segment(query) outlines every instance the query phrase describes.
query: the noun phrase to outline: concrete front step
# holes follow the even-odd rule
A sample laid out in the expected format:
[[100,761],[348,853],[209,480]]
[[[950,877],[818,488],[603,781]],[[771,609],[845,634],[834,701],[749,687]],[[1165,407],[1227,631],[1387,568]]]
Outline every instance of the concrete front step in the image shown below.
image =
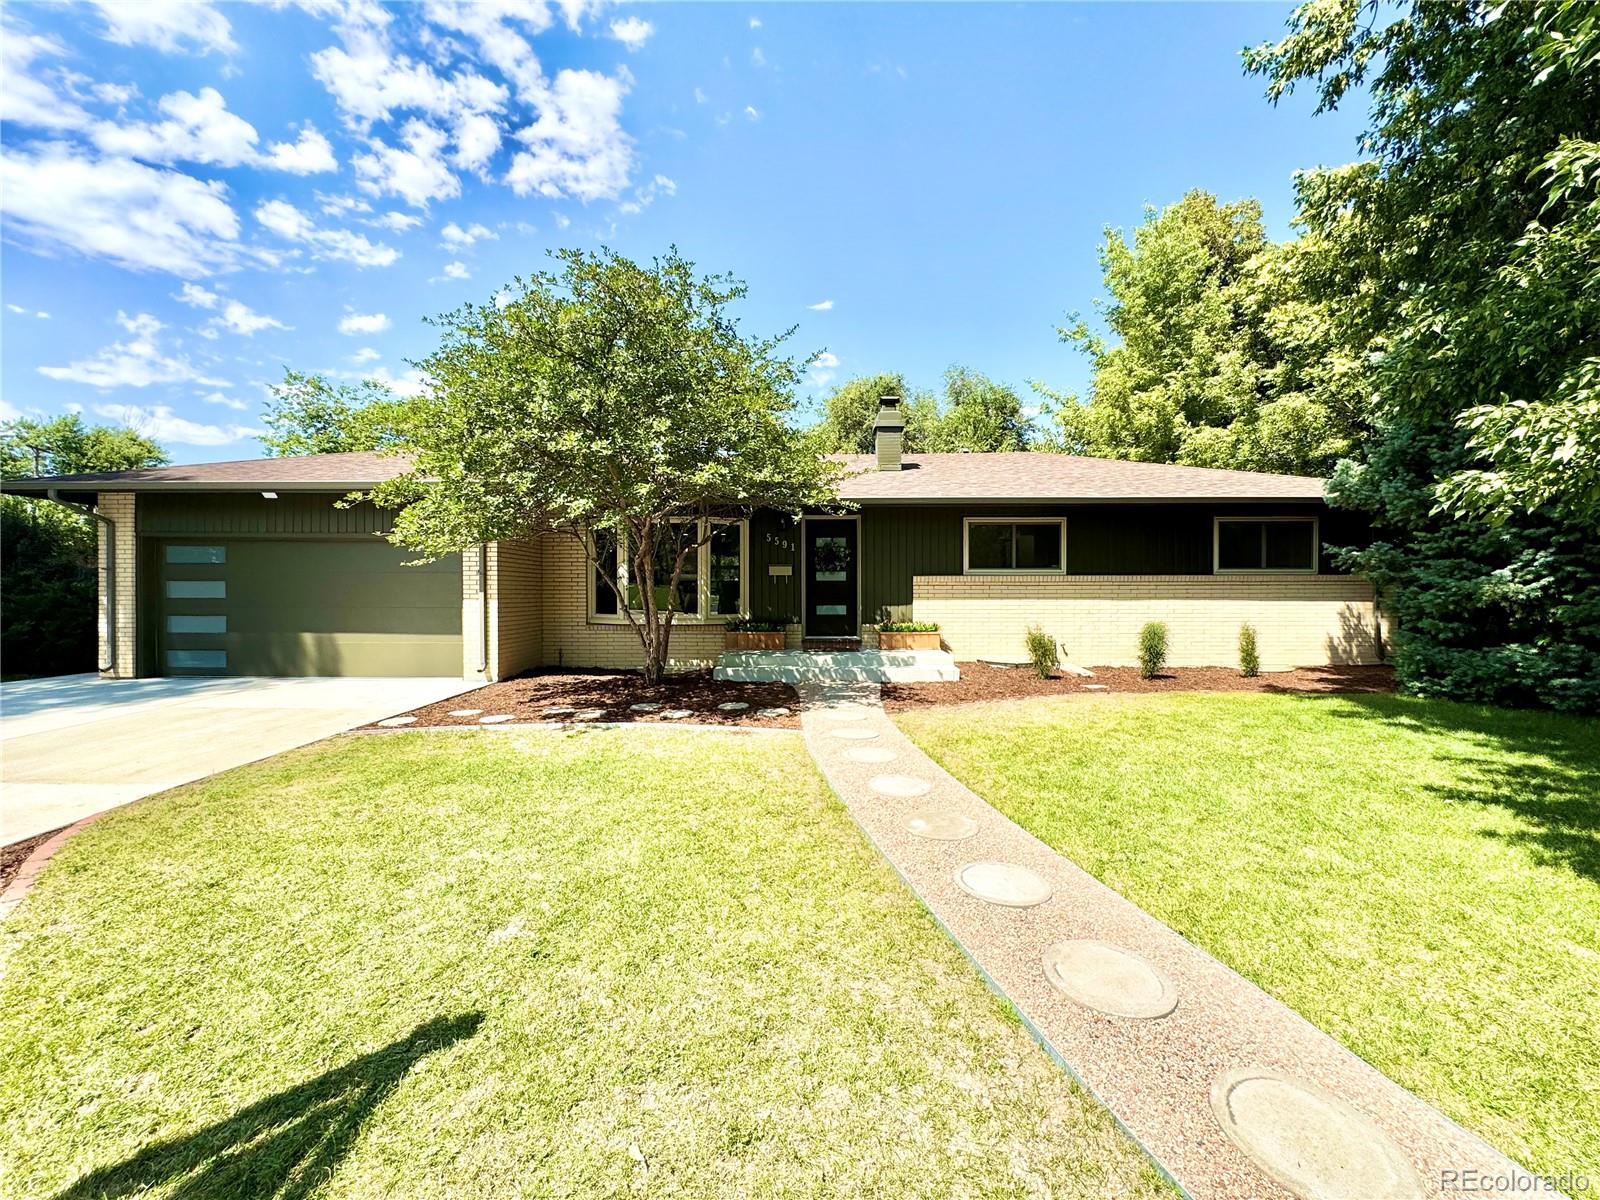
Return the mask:
[[726,652],[718,658],[714,671],[714,679],[743,682],[825,683],[830,682],[910,683],[957,681],[961,675],[953,657],[947,651],[863,651],[824,653],[785,650],[772,652],[752,651]]

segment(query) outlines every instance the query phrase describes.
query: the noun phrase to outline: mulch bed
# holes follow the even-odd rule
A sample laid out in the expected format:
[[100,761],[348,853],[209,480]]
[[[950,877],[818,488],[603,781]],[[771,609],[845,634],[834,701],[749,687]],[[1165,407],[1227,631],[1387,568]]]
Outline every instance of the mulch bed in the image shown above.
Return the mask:
[[53,830],[4,846],[0,848],[0,891],[2,891],[19,872],[23,864],[34,849],[56,834],[60,830]]
[[[534,673],[499,682],[402,714],[416,717],[415,726],[482,727],[481,715],[509,714],[515,723],[554,721],[573,722],[574,713],[547,714],[549,707],[568,707],[583,713],[599,710],[601,715],[574,723],[611,722],[713,725],[799,729],[801,705],[795,690],[787,684],[713,681],[710,671],[679,674],[650,686],[634,671],[590,671],[579,673]],[[689,709],[692,715],[675,720],[662,720],[662,711]],[[631,704],[656,703],[663,707],[655,712],[630,712]],[[742,701],[750,706],[740,712],[723,712],[719,704]],[[758,711],[771,708],[787,708],[787,716],[760,717]],[[482,713],[463,717],[450,716],[453,710],[481,709]]]
[[[1385,666],[1333,666],[1300,668],[1245,678],[1232,668],[1170,668],[1153,679],[1143,679],[1136,667],[1092,667],[1093,679],[1056,673],[1051,679],[1040,679],[1030,667],[999,668],[976,662],[961,662],[961,680],[948,683],[888,684],[881,687],[885,708],[892,713],[924,707],[1046,696],[1128,693],[1216,691],[1287,693],[1385,693],[1394,691],[1393,670]],[[1106,685],[1089,689],[1084,685]]]

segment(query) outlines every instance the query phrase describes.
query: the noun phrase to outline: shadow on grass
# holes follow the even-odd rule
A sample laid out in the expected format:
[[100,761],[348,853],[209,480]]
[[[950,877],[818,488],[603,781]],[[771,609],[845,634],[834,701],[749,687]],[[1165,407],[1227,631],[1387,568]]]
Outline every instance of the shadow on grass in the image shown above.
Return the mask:
[[1486,831],[1485,835],[1529,848],[1541,864],[1562,867],[1591,882],[1600,883],[1600,722],[1559,714],[1377,695],[1345,695],[1337,697],[1302,697],[1302,702],[1328,704],[1329,714],[1341,719],[1379,720],[1411,731],[1474,739],[1482,751],[1447,754],[1443,760],[1456,767],[1452,784],[1430,789],[1447,801],[1497,807],[1518,817],[1522,828],[1509,832]]
[[183,1200],[251,1198],[299,1200],[325,1181],[348,1151],[368,1116],[395,1088],[420,1059],[473,1035],[483,1019],[480,1013],[470,1013],[421,1023],[409,1035],[336,1069],[264,1099],[202,1130],[152,1145],[120,1163],[93,1171],[59,1194],[56,1200],[91,1200],[132,1195],[176,1183],[166,1195]]

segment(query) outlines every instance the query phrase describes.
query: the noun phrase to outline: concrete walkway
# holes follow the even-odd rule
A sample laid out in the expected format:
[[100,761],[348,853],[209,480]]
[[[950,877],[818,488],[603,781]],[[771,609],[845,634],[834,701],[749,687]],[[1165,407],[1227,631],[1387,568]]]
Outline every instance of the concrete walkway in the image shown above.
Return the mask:
[[395,678],[185,679],[102,680],[92,674],[0,684],[0,845],[22,840],[145,796],[480,686],[460,679]]
[[1288,1197],[1366,1200],[1420,1196],[1547,1195],[1525,1171],[1342,1047],[1339,1043],[1017,826],[951,777],[900,733],[881,708],[876,684],[802,685],[805,741],[825,775],[868,836],[1000,993],[1012,1002],[1049,1050],[1102,1102],[1166,1172],[1195,1200]]

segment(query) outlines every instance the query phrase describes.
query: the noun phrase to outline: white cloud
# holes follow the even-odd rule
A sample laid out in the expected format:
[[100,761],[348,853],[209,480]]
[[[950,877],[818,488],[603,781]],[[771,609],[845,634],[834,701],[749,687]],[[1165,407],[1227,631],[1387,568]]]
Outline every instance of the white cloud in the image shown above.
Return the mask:
[[445,278],[453,280],[465,280],[470,278],[470,271],[464,262],[458,261],[452,261],[443,268],[443,274]]
[[743,111],[748,120],[752,121],[756,121],[760,119],[761,115],[760,111],[753,106],[747,105]]
[[375,361],[382,356],[377,349],[370,347],[363,347],[350,356],[351,361],[360,364]]
[[207,446],[225,445],[262,435],[264,430],[254,427],[232,424],[223,426],[200,423],[178,416],[171,407],[163,405],[147,406],[104,404],[94,406],[96,414],[119,422],[160,442],[172,444]]
[[303,175],[337,170],[338,164],[328,139],[308,123],[301,131],[298,140],[293,143],[275,143],[270,146],[264,165],[291,173]]
[[558,228],[564,230],[570,227],[572,219],[564,214],[557,213],[553,215],[553,220]]
[[396,211],[389,211],[377,219],[377,223],[396,232],[404,232],[421,224],[423,219],[414,215]]
[[749,20],[749,28],[753,30],[762,28],[763,22],[757,17],[751,17]]
[[441,231],[442,245],[448,248],[460,248],[469,247],[479,240],[497,240],[499,235],[480,223],[473,223],[464,229],[455,222],[449,222]]
[[392,323],[389,317],[384,313],[365,314],[350,312],[338,324],[339,332],[346,335],[371,334],[382,332],[390,328]]
[[3,84],[0,88],[0,120],[51,129],[80,129],[92,119],[88,112],[68,98],[59,94],[56,88],[30,74],[29,69],[36,58],[65,56],[66,47],[55,38],[26,33],[7,27],[0,38],[0,71],[3,75]]
[[266,228],[287,240],[307,245],[316,258],[351,262],[360,267],[389,266],[400,257],[400,252],[384,243],[374,243],[364,236],[347,230],[319,228],[301,211],[282,199],[262,202],[255,210],[256,219]]
[[216,50],[226,54],[236,50],[228,20],[207,0],[95,0],[96,6],[107,23],[106,39],[122,45],[147,45],[170,54],[193,48],[203,53]]
[[186,282],[174,298],[192,307],[207,309],[213,309],[222,301],[219,294],[191,282]]
[[375,194],[390,192],[398,195],[413,207],[424,208],[430,200],[453,198],[461,193],[460,181],[444,162],[442,152],[448,139],[443,132],[417,119],[411,119],[401,128],[401,136],[406,148],[387,145],[379,139],[371,140],[372,153],[358,155],[352,160],[360,187]]
[[752,65],[758,68],[762,68],[767,66],[767,60],[761,48],[756,46],[752,51],[751,56]]
[[676,182],[664,175],[656,174],[650,183],[636,190],[633,199],[619,206],[620,211],[627,214],[636,214],[651,205],[658,196],[662,195],[670,197],[676,195],[677,187]]
[[458,167],[481,172],[485,169],[499,148],[502,138],[499,126],[492,117],[479,113],[465,114],[457,120],[454,129],[455,148],[451,161]]
[[417,112],[441,119],[453,118],[464,112],[489,112],[502,110],[509,94],[505,87],[471,70],[452,70],[447,78],[439,76],[430,66],[393,51],[382,31],[363,24],[345,24],[340,30],[344,46],[326,48],[311,54],[313,75],[325,86],[349,124],[362,131],[376,122],[389,120],[394,112]]
[[[342,216],[354,213],[371,212],[371,205],[361,198],[345,194],[329,194],[318,191],[314,194],[322,213],[326,215]],[[406,219],[415,221],[414,217]]]
[[814,386],[824,386],[832,381],[836,376],[841,360],[831,352],[823,351],[816,356],[808,369],[808,381]]
[[814,304],[807,306],[809,310],[822,312],[832,310],[835,302],[831,299],[826,299]]
[[530,149],[516,153],[505,179],[519,196],[535,193],[551,198],[570,196],[585,200],[614,197],[626,186],[633,162],[632,141],[619,125],[621,101],[628,88],[625,81],[591,71],[561,70],[536,121],[515,134]]
[[470,37],[476,44],[484,60],[499,70],[523,92],[536,91],[542,80],[542,72],[532,47],[517,26],[535,34],[543,32],[551,25],[551,16],[546,5],[525,0],[428,0],[424,10],[429,20]]
[[228,386],[225,380],[208,377],[184,357],[164,354],[158,343],[158,335],[165,326],[152,314],[140,313],[131,317],[119,310],[116,320],[130,336],[102,349],[93,356],[62,366],[40,366],[38,372],[49,378],[101,388],[142,387],[154,384],[197,383],[213,387]]
[[395,376],[386,368],[380,367],[365,377],[381,384],[400,397],[409,398],[422,394],[427,389],[429,381],[417,368],[408,369],[402,376]]
[[709,102],[709,95],[701,88],[696,86],[693,91],[693,97],[696,104],[702,105]]
[[613,37],[620,42],[632,53],[642,49],[654,32],[654,26],[649,22],[637,16],[628,17],[614,20],[610,24],[610,30]]
[[0,152],[0,177],[10,232],[43,252],[67,250],[136,270],[162,270],[184,277],[203,276],[238,264],[238,218],[227,202],[225,185],[122,159],[91,159],[60,143]]
[[221,312],[210,324],[244,336],[251,336],[264,329],[287,329],[291,328],[275,318],[256,312],[238,300],[229,299],[224,304]]
[[197,95],[182,90],[162,97],[157,105],[168,119],[158,122],[96,122],[89,132],[96,145],[104,152],[159,164],[186,161],[232,167],[257,161],[258,133],[250,123],[227,109],[226,102],[216,88],[203,87]]
[[202,401],[206,403],[226,407],[236,411],[245,411],[249,408],[245,402],[219,391],[215,391],[201,396]]
[[21,315],[30,315],[37,319],[50,319],[51,313],[44,311],[32,311],[23,306],[13,303],[7,303],[6,307],[10,312]]

